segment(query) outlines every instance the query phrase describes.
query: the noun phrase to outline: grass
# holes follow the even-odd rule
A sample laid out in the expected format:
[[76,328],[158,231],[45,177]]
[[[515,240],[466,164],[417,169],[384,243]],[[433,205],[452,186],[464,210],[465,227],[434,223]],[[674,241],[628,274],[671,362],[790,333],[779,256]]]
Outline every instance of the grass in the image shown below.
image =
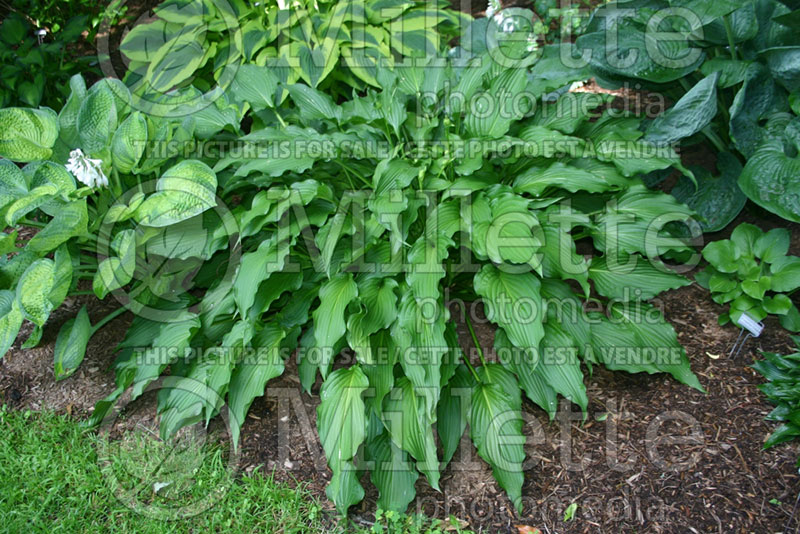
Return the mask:
[[[106,441],[79,428],[78,423],[69,417],[46,412],[14,411],[0,405],[0,531],[18,533],[81,533],[85,532],[132,533],[250,533],[255,532],[274,533],[346,532],[414,534],[441,534],[445,532],[463,532],[454,519],[448,524],[423,517],[392,513],[378,513],[378,520],[369,531],[335,522],[307,489],[291,487],[259,472],[233,480],[227,467],[224,451],[218,447],[192,447],[190,441],[165,444],[140,432],[130,432],[117,441]],[[170,520],[168,513],[192,503],[204,504],[203,497],[209,497],[211,506],[196,515]]]

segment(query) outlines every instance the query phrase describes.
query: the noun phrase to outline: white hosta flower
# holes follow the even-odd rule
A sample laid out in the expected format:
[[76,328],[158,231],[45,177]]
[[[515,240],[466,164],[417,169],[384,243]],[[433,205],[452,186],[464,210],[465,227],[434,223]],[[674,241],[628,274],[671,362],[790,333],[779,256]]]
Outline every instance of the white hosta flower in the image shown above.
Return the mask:
[[89,158],[79,148],[70,152],[70,158],[65,166],[75,177],[80,182],[90,187],[107,187],[109,183],[107,178],[102,170],[102,160]]

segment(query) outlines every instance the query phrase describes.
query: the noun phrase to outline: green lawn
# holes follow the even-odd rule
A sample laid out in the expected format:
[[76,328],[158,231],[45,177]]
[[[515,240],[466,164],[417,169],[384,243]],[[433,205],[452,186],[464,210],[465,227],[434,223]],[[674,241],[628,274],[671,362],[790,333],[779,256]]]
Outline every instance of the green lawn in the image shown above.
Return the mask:
[[[164,460],[163,443],[139,434],[127,436],[113,448],[102,447],[103,441],[80,428],[77,422],[69,417],[47,413],[13,411],[0,406],[0,531],[20,533],[136,532],[141,533],[194,532],[268,533],[355,532],[439,533],[445,531],[445,524],[418,517],[382,514],[381,522],[368,531],[337,523],[308,491],[277,482],[271,477],[258,473],[227,482],[224,456],[219,449],[210,449],[202,455],[203,462],[189,467],[184,462],[198,459],[198,454],[178,454],[170,450],[169,461]],[[111,488],[131,488],[130,474],[135,469],[158,470],[171,484],[154,492],[150,485],[134,488],[138,503],[181,506],[210,487],[226,488],[205,512],[183,519],[166,521],[135,512],[118,498],[122,493]]]

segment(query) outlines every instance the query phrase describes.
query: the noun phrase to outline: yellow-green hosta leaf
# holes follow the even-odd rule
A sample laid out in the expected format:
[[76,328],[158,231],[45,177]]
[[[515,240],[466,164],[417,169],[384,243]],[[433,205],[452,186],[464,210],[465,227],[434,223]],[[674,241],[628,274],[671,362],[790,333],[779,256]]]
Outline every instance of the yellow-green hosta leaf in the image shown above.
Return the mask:
[[28,187],[23,172],[12,162],[6,159],[0,159],[0,209],[14,201],[28,194]]
[[66,244],[62,244],[56,251],[54,255],[54,280],[53,287],[50,293],[49,298],[54,308],[56,308],[62,304],[66,298],[73,281],[73,268],[72,259],[68,248]]
[[29,162],[49,159],[59,133],[58,118],[55,112],[47,108],[38,109],[16,108],[0,109],[0,156],[18,162]]
[[148,133],[146,120],[140,112],[136,111],[129,116],[119,127],[115,132],[112,139],[111,152],[114,167],[121,173],[127,174],[131,172],[138,164],[144,152],[146,146]]
[[82,149],[88,154],[96,155],[107,148],[116,129],[118,118],[114,94],[107,84],[97,83],[90,89],[86,98],[81,105],[77,120],[77,126]]
[[25,271],[21,277],[16,290],[16,297],[24,317],[40,327],[44,324],[53,308],[49,298],[54,282],[55,265],[51,259],[39,259],[32,263]]
[[123,265],[121,259],[117,257],[105,258],[99,265],[93,280],[93,290],[96,296],[100,299],[104,299],[107,294],[121,288],[132,280],[133,273],[126,270]]
[[217,180],[215,172],[202,162],[195,160],[186,160],[167,170],[157,182],[157,191],[148,197],[137,209],[137,218],[144,226],[162,227],[171,225],[195,216],[217,205],[216,196]]
[[75,236],[85,235],[87,231],[88,219],[88,214],[86,200],[83,199],[67,203],[59,203],[59,207],[55,212],[55,217],[29,241],[28,248],[34,252],[45,253],[53,250],[66,241]]
[[14,293],[8,290],[2,290],[0,293],[0,359],[11,348],[16,338],[23,321],[23,317]]
[[83,360],[89,340],[92,334],[92,326],[85,306],[82,306],[76,317],[65,322],[58,335],[54,350],[54,372],[56,380],[61,380],[73,374]]

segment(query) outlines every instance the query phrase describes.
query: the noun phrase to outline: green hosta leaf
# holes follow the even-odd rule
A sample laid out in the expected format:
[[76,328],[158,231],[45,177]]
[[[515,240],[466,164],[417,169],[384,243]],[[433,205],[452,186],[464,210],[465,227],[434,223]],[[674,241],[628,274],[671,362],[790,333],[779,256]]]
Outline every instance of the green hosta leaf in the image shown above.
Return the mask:
[[741,251],[735,243],[729,240],[722,240],[720,241],[712,242],[705,246],[702,251],[703,257],[716,269],[721,272],[728,273],[737,272],[739,266],[737,262],[741,256]]
[[376,437],[368,441],[366,445],[366,455],[368,460],[374,463],[371,469],[371,479],[379,491],[378,507],[383,510],[392,510],[403,514],[416,495],[415,484],[419,476],[416,470],[410,462],[409,455],[394,444],[387,432],[383,432]]
[[800,286],[800,258],[792,256],[787,256],[773,262],[771,266],[771,290],[778,292],[785,292],[792,291]]
[[397,380],[394,388],[385,402],[383,413],[384,420],[394,443],[399,447],[410,454],[416,461],[417,469],[425,475],[430,485],[435,489],[439,490],[439,465],[432,427],[427,414],[426,401],[407,378],[403,377]]
[[524,448],[525,438],[522,433],[522,418],[519,411],[520,401],[520,391],[515,378],[510,372],[494,363],[477,369],[482,382],[476,386],[472,395],[472,404],[469,416],[471,438],[477,449],[480,456],[492,466],[493,474],[499,484],[506,492],[518,512],[522,510],[521,492],[523,481],[522,463],[525,457]]
[[146,120],[140,112],[136,111],[131,114],[114,132],[111,144],[111,151],[114,167],[121,173],[125,174],[129,173],[138,166],[139,161],[144,153],[148,137],[147,126]]
[[272,274],[283,270],[288,255],[290,251],[292,241],[282,240],[280,235],[276,235],[271,238],[261,242],[256,250],[242,255],[233,288],[236,303],[242,316],[247,316],[256,299],[260,284],[270,278]]
[[286,331],[274,324],[267,324],[257,336],[254,345],[255,355],[246,355],[246,360],[239,363],[234,370],[231,378],[228,396],[228,403],[230,412],[231,438],[237,448],[238,447],[240,431],[250,406],[255,398],[264,394],[266,384],[272,379],[282,374],[284,370],[284,362],[280,351],[282,342],[286,335]]
[[735,244],[745,257],[753,257],[755,254],[755,245],[758,240],[764,233],[757,227],[751,224],[743,223],[737,226],[732,232],[730,240]]
[[86,98],[81,105],[77,120],[77,128],[83,150],[89,154],[96,155],[108,147],[112,137],[118,125],[118,118],[114,95],[107,84],[97,83],[90,89]]
[[172,225],[200,214],[216,206],[217,202],[216,197],[217,179],[214,171],[202,162],[195,160],[186,160],[167,170],[157,182],[157,191],[148,197],[139,207],[137,211],[137,216],[141,223],[147,226],[162,227]]
[[527,351],[537,351],[544,332],[542,325],[542,302],[540,292],[541,283],[537,277],[530,273],[520,273],[516,274],[504,272],[492,265],[485,265],[474,277],[474,288],[477,294],[483,297],[488,319],[503,328],[514,346]]
[[317,426],[321,442],[334,476],[325,492],[334,501],[340,514],[345,515],[348,507],[363,499],[364,493],[358,481],[352,461],[365,439],[367,423],[364,403],[362,396],[369,385],[368,379],[357,365],[346,369],[340,369],[330,374],[323,384],[320,394],[321,401],[317,411]]
[[0,157],[19,162],[29,162],[49,159],[59,134],[58,118],[55,112],[47,108],[39,109],[7,108],[0,110]]
[[649,300],[664,291],[681,287],[691,284],[690,280],[671,271],[660,269],[644,258],[633,255],[634,262],[630,259],[609,265],[606,257],[595,258],[589,271],[590,278],[594,281],[596,290],[603,296],[624,301],[639,300]]
[[335,105],[330,96],[325,93],[301,84],[296,84],[288,87],[289,93],[297,106],[302,117],[307,121],[318,120],[341,120],[341,107]]
[[791,299],[787,296],[782,294],[778,294],[772,297],[768,297],[763,300],[762,305],[764,309],[767,313],[781,315],[786,315],[791,309],[793,305]]
[[794,304],[786,314],[779,317],[780,323],[782,327],[791,332],[800,332],[800,311]]
[[679,381],[696,389],[704,391],[697,378],[692,372],[684,350],[678,342],[675,332],[671,325],[664,320],[659,311],[650,305],[642,302],[615,306],[611,309],[611,320],[595,316],[598,322],[592,324],[592,344],[595,354],[610,370],[622,370],[633,373],[642,372],[654,373],[659,372],[668,372]]
[[786,256],[789,249],[791,237],[789,231],[784,228],[775,228],[758,238],[755,243],[753,250],[756,256],[767,263],[773,263]]
[[278,79],[269,68],[246,64],[239,67],[230,89],[232,98],[239,101],[248,103],[254,112],[269,108],[275,108],[276,93],[278,86]]
[[40,259],[33,262],[25,271],[21,277],[16,290],[16,297],[24,317],[38,326],[43,326],[53,308],[49,298],[54,282],[54,262],[49,259]]
[[23,321],[23,316],[14,292],[7,290],[0,290],[0,359],[11,348],[17,336]]
[[346,325],[344,316],[346,308],[351,301],[358,296],[358,287],[354,281],[352,273],[341,273],[333,277],[322,286],[319,293],[320,305],[313,313],[316,347],[326,350],[332,349],[337,342],[343,337],[346,331]]
[[691,168],[698,184],[696,186],[689,178],[682,176],[671,192],[674,197],[696,211],[700,218],[699,222],[704,232],[712,232],[721,230],[729,224],[739,213],[748,199],[738,186],[737,181],[742,171],[742,165],[734,155],[728,152],[723,152],[718,155],[717,166],[721,174],[715,177],[703,168],[695,167]]
[[[745,167],[744,177],[753,160],[754,154],[763,142],[766,134],[761,125],[762,121],[768,117],[777,97],[779,89],[765,66],[759,63],[753,63],[747,70],[743,86],[738,92],[730,109],[730,135],[737,149],[748,158],[748,163]],[[751,172],[761,173],[765,171],[763,162],[751,168]],[[755,197],[751,195],[742,183],[743,178],[740,178],[740,186],[751,199],[758,203]]]
[[67,378],[73,374],[84,358],[89,340],[93,332],[91,323],[85,305],[79,311],[76,317],[67,321],[62,327],[57,337],[54,352],[54,372],[56,380]]
[[503,366],[517,376],[518,382],[530,400],[549,413],[551,420],[555,415],[557,408],[557,393],[548,383],[540,372],[538,358],[538,351],[534,353],[515,348],[511,343],[503,329],[498,327],[495,334],[494,347]]
[[437,409],[437,430],[443,447],[442,469],[450,462],[460,442],[466,428],[469,413],[471,409],[471,396],[475,386],[475,380],[466,366],[462,364],[455,369],[455,374],[443,389]]
[[744,193],[754,202],[764,208],[788,220],[795,222],[800,222],[800,185],[796,177],[800,174],[800,159],[787,156],[779,143],[767,143],[756,151],[748,160],[738,180],[739,185]]
[[699,82],[690,90],[669,110],[655,119],[647,129],[646,140],[661,145],[671,144],[695,134],[708,125],[717,113],[717,92],[716,88],[719,75],[715,73],[705,78]]
[[365,335],[370,336],[382,329],[389,328],[397,316],[397,296],[395,292],[398,284],[393,278],[383,278],[371,277],[358,282],[358,295],[367,312],[361,326]]
[[534,196],[540,196],[548,187],[555,187],[567,190],[574,193],[580,190],[596,193],[609,190],[611,186],[603,177],[579,168],[571,167],[561,162],[556,162],[546,169],[534,167],[518,176],[514,183],[514,190],[521,193],[528,193]]
[[[469,111],[465,120],[465,126],[471,137],[496,139],[501,137],[507,133],[513,121],[517,120],[522,117],[515,114],[525,110],[515,109],[511,105],[513,98],[500,99],[495,96],[490,96],[486,98],[475,99],[473,108]],[[492,86],[489,90],[490,95],[497,95],[501,89],[514,96],[523,90],[527,81],[524,69],[507,69],[492,82]]]
[[545,325],[545,334],[541,346],[541,360],[535,371],[549,387],[574,403],[580,406],[585,414],[588,404],[588,400],[578,357],[578,347],[574,339],[555,321],[548,321]]
[[69,84],[70,88],[70,94],[65,105],[60,112],[58,116],[58,121],[60,132],[60,136],[70,148],[76,148],[80,143],[80,138],[77,124],[79,111],[83,102],[87,95],[87,91],[85,82],[80,74],[76,74],[70,78]]
[[742,282],[741,287],[745,294],[757,300],[763,300],[765,293],[771,288],[771,278],[764,276],[766,277],[761,277],[757,280],[746,280]]

